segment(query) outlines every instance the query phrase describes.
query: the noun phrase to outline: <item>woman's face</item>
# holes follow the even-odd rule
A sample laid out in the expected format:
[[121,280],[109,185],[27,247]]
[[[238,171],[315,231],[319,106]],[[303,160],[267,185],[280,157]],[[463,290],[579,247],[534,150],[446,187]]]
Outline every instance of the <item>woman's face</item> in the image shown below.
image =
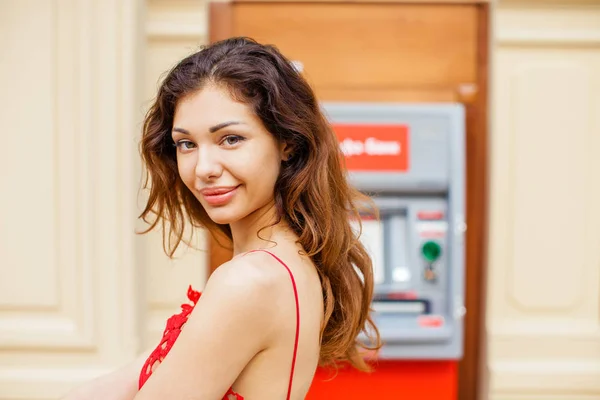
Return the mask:
[[274,186],[280,170],[281,160],[287,156],[284,146],[278,144],[249,106],[232,99],[227,91],[216,86],[210,85],[183,98],[177,104],[173,123],[172,136],[177,148],[177,160],[179,173],[183,182],[200,202],[212,220],[220,224],[228,224],[236,222],[273,201]]

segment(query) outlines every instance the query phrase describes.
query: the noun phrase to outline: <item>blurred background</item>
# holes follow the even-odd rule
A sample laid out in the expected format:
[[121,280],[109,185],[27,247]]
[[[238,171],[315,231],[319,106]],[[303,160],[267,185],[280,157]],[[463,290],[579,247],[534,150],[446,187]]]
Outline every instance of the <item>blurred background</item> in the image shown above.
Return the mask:
[[[583,400],[600,399],[600,4],[598,0],[400,1],[295,1],[278,0],[217,2],[191,0],[0,0],[0,117],[2,153],[0,167],[0,400],[56,399],[76,384],[117,368],[159,340],[166,318],[178,310],[190,283],[200,290],[212,270],[229,256],[202,232],[193,232],[196,249],[182,248],[172,261],[163,254],[160,232],[138,235],[145,225],[136,220],[144,204],[143,175],[138,149],[142,119],[165,72],[180,59],[212,41],[240,34],[276,45],[297,64],[323,101],[395,102],[419,104],[459,104],[464,105],[466,230],[463,303],[465,310],[462,356],[416,364],[414,360],[386,364],[383,381],[353,380],[356,387],[383,385],[389,399],[556,399]],[[311,398],[337,398],[313,393]]]

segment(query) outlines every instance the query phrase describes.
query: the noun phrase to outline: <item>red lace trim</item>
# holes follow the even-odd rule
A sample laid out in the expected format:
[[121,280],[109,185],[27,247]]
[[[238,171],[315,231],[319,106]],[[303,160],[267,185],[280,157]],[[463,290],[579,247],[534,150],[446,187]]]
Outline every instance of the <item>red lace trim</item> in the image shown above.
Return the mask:
[[[190,285],[187,293],[188,299],[194,304],[181,304],[182,311],[178,314],[175,314],[167,320],[166,327],[163,333],[163,336],[159,344],[149,356],[142,368],[139,379],[139,388],[140,390],[153,372],[163,360],[171,349],[182,330],[183,326],[187,321],[191,312],[199,300],[201,293],[194,290]],[[230,388],[225,395],[223,400],[244,400],[242,396],[236,393]]]

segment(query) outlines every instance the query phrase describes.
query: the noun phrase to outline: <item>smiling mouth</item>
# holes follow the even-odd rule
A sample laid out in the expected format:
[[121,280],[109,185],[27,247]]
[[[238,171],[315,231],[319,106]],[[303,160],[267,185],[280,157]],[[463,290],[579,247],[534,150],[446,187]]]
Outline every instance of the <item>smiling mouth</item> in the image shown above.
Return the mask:
[[204,199],[207,203],[213,206],[225,205],[231,201],[237,192],[240,185],[230,188],[225,188],[205,189],[200,192]]

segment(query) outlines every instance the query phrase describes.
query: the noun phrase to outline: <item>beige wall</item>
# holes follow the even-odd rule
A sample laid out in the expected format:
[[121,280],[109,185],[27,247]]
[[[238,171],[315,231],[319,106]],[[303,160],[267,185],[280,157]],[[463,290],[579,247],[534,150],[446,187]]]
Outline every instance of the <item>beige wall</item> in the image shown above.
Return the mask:
[[[206,238],[203,232],[199,232],[194,236],[193,245],[201,251],[192,250],[184,246],[177,252],[175,260],[170,260],[163,252],[161,232],[157,231],[139,238],[138,264],[142,269],[141,273],[145,278],[144,311],[142,328],[143,336],[142,340],[144,348],[154,345],[162,333],[166,320],[185,298],[189,283],[193,284],[195,288],[202,289],[206,278],[207,265]],[[143,108],[146,109],[156,93],[159,81],[170,68],[183,57],[199,49],[201,45],[207,43],[207,4],[201,0],[151,0],[146,2],[143,34],[145,57],[141,64],[143,79],[141,94]],[[139,228],[143,228],[144,224],[138,224]]]
[[[5,0],[0,3],[0,113],[4,151],[0,161],[0,187],[4,188],[0,203],[3,214],[0,226],[0,399],[54,399],[75,383],[116,367],[156,341],[166,319],[184,299],[189,282],[201,289],[205,278],[206,253],[184,249],[173,262],[163,255],[159,234],[138,236],[133,233],[144,226],[135,220],[145,196],[138,193],[141,171],[137,147],[142,116],[156,90],[158,77],[177,60],[207,41],[206,4],[199,0]],[[490,225],[487,326],[489,398],[496,400],[537,399],[600,399],[600,207],[600,73],[600,11],[598,3],[576,4],[565,7],[555,1],[499,2],[494,19],[492,99]],[[194,241],[202,248],[205,236],[199,233]]]
[[[137,147],[142,115],[155,91],[158,75],[181,56],[206,40],[205,5],[200,1],[93,0],[4,0],[0,2],[0,120],[2,124],[2,155],[0,159],[0,176],[2,220],[0,224],[0,399],[55,399],[71,386],[129,361],[140,349],[157,342],[166,320],[184,300],[188,283],[201,289],[205,278],[206,253],[191,250],[179,252],[177,261],[170,261],[163,255],[160,235],[137,236],[134,231],[144,226],[135,220],[145,196],[139,193],[141,170]],[[194,240],[204,245],[202,233]]]
[[13,0],[1,2],[0,18],[2,61],[0,65],[0,119],[2,123],[1,196],[2,222],[0,229],[0,394],[3,398],[50,398],[63,391],[73,380],[84,379],[110,368],[131,356],[137,345],[135,303],[136,292],[132,218],[135,195],[133,173],[134,142],[125,136],[134,129],[135,45],[133,31],[138,11],[132,1],[109,1],[99,2],[68,0],[51,1]]
[[551,2],[534,1],[524,4],[513,1],[501,1],[496,9],[495,20],[492,109],[490,218],[487,331],[490,400],[558,399],[583,400],[600,398],[600,2],[578,5],[575,1]]

